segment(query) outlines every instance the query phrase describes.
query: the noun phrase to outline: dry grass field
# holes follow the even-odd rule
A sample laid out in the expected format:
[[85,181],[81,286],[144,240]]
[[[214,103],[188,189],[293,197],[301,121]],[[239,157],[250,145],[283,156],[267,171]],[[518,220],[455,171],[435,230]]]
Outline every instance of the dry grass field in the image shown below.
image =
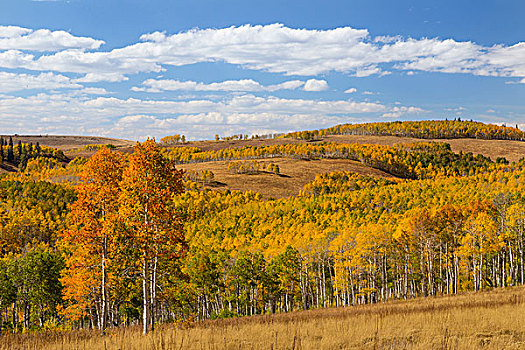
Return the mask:
[[[407,137],[385,136],[336,135],[331,135],[322,138],[314,142],[330,142],[347,143],[376,144],[392,146],[396,144],[418,142],[427,142],[432,141],[449,143],[454,152],[470,152],[487,156],[494,160],[498,157],[504,157],[511,162],[516,161],[525,156],[525,142],[519,141],[495,140],[467,139],[420,139]],[[197,147],[206,150],[214,150],[228,148],[236,148],[248,146],[262,146],[292,143],[302,143],[307,142],[302,140],[288,139],[270,139],[266,140],[252,140],[214,141],[204,141],[190,142],[184,146]]]
[[497,140],[465,139],[432,139],[428,140],[404,137],[386,136],[370,136],[348,135],[336,135],[325,137],[323,141],[336,142],[391,145],[402,143],[423,142],[433,141],[449,143],[453,152],[471,152],[474,154],[481,154],[490,157],[493,161],[498,157],[505,157],[507,160],[517,162],[520,158],[525,157],[525,142],[519,141]]
[[[239,174],[230,174],[226,168],[229,161],[220,161],[192,164],[186,164],[179,166],[186,170],[211,170],[215,175],[216,183],[212,187],[223,189],[261,192],[265,198],[280,198],[298,194],[305,184],[313,180],[316,174],[337,171],[351,171],[364,175],[388,178],[394,178],[389,174],[352,161],[323,159],[310,161],[293,159],[273,158],[263,161],[268,163],[273,162],[280,166],[281,176],[268,173],[260,173],[255,175]],[[425,140],[405,137],[383,136],[335,135],[326,137],[316,142],[330,142],[393,145],[403,143],[433,141],[449,143],[454,152],[470,152],[487,156],[494,160],[499,157],[504,157],[510,161],[516,161],[525,156],[525,142],[515,141],[468,139],[441,139]],[[290,139],[270,139],[264,140],[202,141],[188,143],[187,146],[198,147],[204,150],[215,150],[225,148],[236,148],[248,146],[262,146],[289,143],[300,143],[305,141]]]
[[[273,162],[278,165],[281,171],[280,175],[263,172],[256,174],[233,174],[226,171],[228,161],[220,161],[192,164],[186,164],[179,166],[186,170],[211,170],[215,175],[215,182],[208,187],[219,189],[240,190],[242,191],[251,190],[262,193],[265,198],[280,198],[298,194],[305,184],[313,180],[316,174],[337,171],[351,171],[364,175],[388,178],[394,177],[379,170],[368,167],[354,161],[325,159],[311,161],[295,159],[273,158],[274,159],[258,160],[267,163]],[[21,135],[13,137],[15,144],[19,139],[23,142],[38,142],[42,145],[59,148],[71,159],[77,156],[91,156],[95,151],[84,150],[84,146],[94,144],[114,144],[118,150],[125,152],[131,152],[135,142],[131,141],[101,137],[75,136],[34,135],[26,136]],[[490,157],[494,160],[498,157],[504,157],[511,161],[517,161],[525,155],[525,142],[513,141],[466,139],[434,139],[438,141],[450,143],[453,151],[471,152],[475,154],[479,153]],[[199,148],[203,150],[215,150],[227,148],[236,148],[248,146],[264,146],[291,143],[302,143],[307,141],[291,139],[258,139],[254,140],[208,141],[193,141],[176,147],[186,146]],[[312,142],[334,142],[391,145],[402,143],[430,141],[406,137],[382,136],[332,135]],[[0,170],[4,172],[17,170],[8,168]]]
[[110,330],[106,336],[100,336],[94,331],[73,331],[58,333],[35,333],[3,336],[0,340],[0,350],[15,349],[40,350],[55,349],[264,349],[525,349],[525,287],[493,290],[488,292],[400,301],[371,305],[308,311],[302,311],[283,314],[210,321],[182,326],[166,325],[149,335],[142,336],[138,327]]
[[[401,143],[433,141],[450,143],[452,148],[455,152],[463,151],[489,156],[494,160],[498,157],[504,157],[511,161],[516,161],[525,156],[525,142],[516,141],[494,140],[464,139],[441,139],[425,140],[406,137],[380,136],[337,135],[322,137],[318,142],[343,142],[369,144],[393,145]],[[85,145],[94,144],[112,144],[124,151],[128,151],[135,145],[135,141],[101,137],[89,136],[31,135],[12,136],[15,143],[19,141],[36,144],[37,141],[42,145],[59,148],[71,156],[82,155],[89,155],[93,153],[81,150]],[[306,141],[291,139],[258,139],[254,140],[210,141],[193,141],[176,147],[187,146],[196,147],[206,150],[212,150],[250,146],[263,146],[293,143],[302,143]],[[4,139],[10,137],[3,135]]]
[[111,144],[122,150],[127,150],[134,146],[136,142],[126,140],[111,138],[88,136],[71,136],[49,135],[15,135],[17,136],[7,135],[3,135],[4,139],[7,139],[11,136],[15,145],[19,140],[25,143],[31,143],[36,144],[38,141],[39,145],[57,148],[63,151],[70,159],[80,155],[85,156],[91,156],[95,151],[87,151],[83,149],[85,145]]
[[261,193],[264,197],[281,198],[298,194],[305,184],[313,180],[317,174],[336,171],[351,171],[363,175],[393,179],[393,176],[380,170],[366,166],[358,162],[341,159],[330,159],[306,160],[283,158],[270,158],[272,159],[258,160],[262,163],[273,163],[278,165],[280,169],[280,175],[267,172],[260,172],[256,174],[234,174],[227,171],[228,161],[218,161],[202,163],[182,164],[179,167],[185,170],[191,170],[195,171],[206,170],[211,170],[215,176],[215,181],[210,187],[218,189],[225,189],[246,191],[251,190]]

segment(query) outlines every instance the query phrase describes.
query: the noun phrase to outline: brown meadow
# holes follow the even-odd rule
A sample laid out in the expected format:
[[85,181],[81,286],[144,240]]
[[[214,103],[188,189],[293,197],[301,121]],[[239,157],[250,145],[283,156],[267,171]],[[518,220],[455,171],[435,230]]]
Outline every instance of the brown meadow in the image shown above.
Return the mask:
[[0,339],[0,349],[39,349],[259,349],[521,349],[525,347],[525,287],[516,287],[480,293],[470,293],[454,296],[444,296],[350,307],[291,312],[286,314],[267,315],[212,321],[182,325],[166,325],[159,327],[155,333],[142,337],[140,327],[132,327],[109,330],[107,336],[99,336],[97,332],[88,330],[7,335]]

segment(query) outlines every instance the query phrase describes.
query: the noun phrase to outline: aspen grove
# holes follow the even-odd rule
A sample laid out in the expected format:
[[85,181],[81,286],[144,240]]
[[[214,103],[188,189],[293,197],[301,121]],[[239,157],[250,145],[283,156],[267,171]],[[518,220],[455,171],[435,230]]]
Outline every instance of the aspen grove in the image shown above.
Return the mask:
[[[485,156],[453,151],[447,143],[425,142],[389,146],[323,142],[252,146],[206,150],[188,145],[160,145],[150,140],[138,144],[130,155],[103,146],[90,158],[63,162],[61,153],[46,149],[45,155],[38,156],[36,149],[22,144],[21,149],[34,150],[21,171],[0,178],[0,323],[3,332],[42,329],[97,328],[102,334],[109,328],[140,323],[145,334],[159,323],[212,319],[374,303],[392,300],[486,290],[525,284],[525,162],[494,161]],[[355,161],[393,175],[387,179],[341,171],[319,174],[294,196],[278,199],[264,198],[259,192],[210,189],[203,179],[186,175],[178,168],[182,163],[226,160],[224,171],[240,176],[286,176],[282,170],[262,169],[256,159],[273,160],[276,156],[304,161],[332,158]],[[477,135],[517,139],[522,137],[515,129],[470,122],[452,121],[448,130],[445,122],[421,122],[421,130],[432,130],[451,137]],[[415,125],[387,124],[339,128],[333,130],[373,130],[386,133],[411,132]],[[285,136],[284,140],[304,137],[299,133]]]

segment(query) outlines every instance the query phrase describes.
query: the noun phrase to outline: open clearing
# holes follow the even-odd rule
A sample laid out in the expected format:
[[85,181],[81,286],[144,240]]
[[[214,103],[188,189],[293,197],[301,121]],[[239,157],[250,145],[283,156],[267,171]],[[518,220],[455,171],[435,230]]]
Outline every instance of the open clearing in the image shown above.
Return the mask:
[[[367,144],[377,144],[390,146],[403,143],[424,142],[428,142],[432,141],[449,143],[454,152],[471,152],[475,155],[480,154],[487,156],[494,160],[498,157],[504,157],[511,162],[516,161],[525,156],[525,142],[521,141],[499,140],[488,140],[463,138],[457,139],[420,139],[408,137],[386,136],[337,135],[332,135],[323,137],[315,141],[309,141],[313,143],[318,142],[354,143]],[[293,143],[304,143],[308,141],[289,139],[249,140],[217,141],[205,141],[189,142],[183,146],[199,147],[203,150],[213,150],[229,148],[238,148],[248,146],[263,146]]]
[[82,148],[87,145],[111,144],[120,150],[127,151],[131,149],[135,144],[135,142],[126,140],[112,138],[89,136],[71,136],[49,135],[3,135],[2,137],[7,140],[11,136],[15,145],[19,140],[25,143],[31,143],[36,144],[37,142],[41,145],[56,148],[62,150],[66,156],[72,159],[77,156],[89,156],[95,153],[92,151],[87,151]]
[[[387,178],[394,178],[393,176],[384,172],[353,161],[326,159],[308,161],[295,159],[277,158],[258,160],[279,165],[281,176],[268,173],[260,173],[255,175],[241,174],[232,174],[227,171],[228,161],[214,161],[179,165],[186,170],[210,170],[214,173],[216,183],[212,187],[221,189],[240,190],[244,191],[251,190],[262,193],[264,197],[280,198],[298,194],[305,184],[313,180],[316,174],[337,171],[351,171],[364,175]],[[525,156],[525,142],[517,141],[469,139],[436,139],[428,140],[404,137],[386,136],[333,135],[325,137],[321,140],[313,142],[326,142],[392,145],[404,143],[437,141],[449,143],[454,152],[470,152],[487,156],[494,160],[499,157],[504,157],[510,161],[516,161]],[[288,139],[269,139],[265,140],[202,141],[190,142],[185,146],[198,147],[204,150],[216,150],[226,148],[238,148],[248,146],[262,146],[291,143],[303,143],[307,141]]]
[[[487,156],[494,160],[498,157],[504,157],[511,161],[516,161],[525,156],[525,142],[501,140],[461,139],[433,139],[429,140],[406,137],[386,136],[335,135],[324,137],[316,142],[334,142],[391,145],[402,143],[434,141],[450,143],[454,152],[464,151]],[[32,135],[12,136],[15,143],[19,141],[36,144],[38,142],[43,145],[60,149],[70,156],[83,155],[92,155],[93,151],[83,151],[83,147],[90,144],[112,144],[122,151],[128,152],[135,145],[135,141],[101,137],[89,136]],[[230,141],[193,141],[175,147],[186,146],[199,148],[203,150],[214,150],[228,148],[236,148],[248,146],[252,147],[307,142],[302,140],[288,139],[279,139],[234,140]],[[9,134],[2,136],[9,139]]]
[[308,160],[281,158],[273,158],[269,159],[256,160],[262,163],[273,163],[278,165],[280,169],[280,174],[276,174],[265,172],[260,172],[256,174],[234,174],[227,171],[227,166],[230,161],[217,161],[201,163],[182,164],[178,166],[185,170],[191,170],[195,171],[206,170],[211,170],[215,176],[215,182],[210,187],[218,189],[223,189],[247,191],[250,190],[261,193],[264,197],[279,198],[297,195],[304,185],[313,180],[317,174],[336,171],[351,171],[363,175],[392,179],[396,178],[395,177],[380,170],[366,166],[358,162],[341,159],[330,159]]
[[348,135],[336,135],[326,137],[324,141],[332,142],[351,143],[374,144],[389,145],[389,146],[402,143],[423,142],[429,142],[431,141],[449,143],[453,152],[472,152],[474,155],[481,154],[488,157],[495,161],[497,157],[503,157],[512,162],[517,162],[520,158],[525,157],[525,142],[521,141],[501,140],[493,140],[471,139],[464,138],[460,139],[420,139],[404,137],[388,136],[370,136]]
[[100,336],[94,331],[73,331],[58,333],[34,333],[5,336],[0,343],[0,349],[95,349],[302,349],[523,349],[525,345],[525,287],[516,287],[475,294],[471,293],[454,296],[432,297],[367,305],[293,312],[286,314],[247,317],[190,324],[180,326],[166,325],[153,334],[142,336],[139,327],[133,327],[110,330],[108,336]]
[[[232,174],[227,171],[228,161],[214,161],[179,165],[186,170],[211,170],[215,176],[215,181],[208,187],[223,189],[260,192],[265,198],[280,198],[298,194],[305,184],[313,180],[317,174],[338,171],[351,171],[364,175],[387,178],[395,177],[379,170],[371,168],[357,162],[338,159],[305,160],[282,158],[257,160],[266,163],[272,162],[278,165],[280,169],[281,175],[264,172],[256,174]],[[391,145],[403,143],[435,141],[449,143],[453,151],[471,152],[475,154],[482,154],[494,160],[498,157],[504,157],[510,161],[517,161],[525,155],[525,142],[500,140],[460,139],[438,139],[428,140],[405,137],[387,136],[333,135],[311,142],[329,142]],[[28,135],[12,136],[15,143],[19,140],[26,143],[39,143],[46,146],[60,148],[70,160],[78,156],[91,156],[95,151],[85,150],[83,146],[99,144],[113,144],[120,152],[131,152],[136,142],[111,138],[83,136]],[[249,146],[253,147],[293,143],[304,143],[308,141],[291,139],[277,139],[238,140],[226,141],[195,141],[176,146],[197,147],[205,151]],[[16,168],[10,169],[6,163],[1,172],[15,171]]]

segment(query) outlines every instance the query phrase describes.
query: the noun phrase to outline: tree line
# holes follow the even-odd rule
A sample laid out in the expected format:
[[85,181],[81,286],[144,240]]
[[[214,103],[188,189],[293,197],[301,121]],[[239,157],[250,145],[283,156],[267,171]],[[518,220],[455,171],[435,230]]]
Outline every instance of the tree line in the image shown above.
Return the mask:
[[63,153],[63,152],[55,148],[41,146],[38,142],[34,145],[31,143],[22,143],[20,139],[15,147],[12,137],[7,140],[0,136],[0,163],[7,162],[16,166],[23,170],[29,161],[39,157],[50,158],[65,162],[68,160]]
[[307,140],[311,140],[320,137],[330,135],[357,135],[390,136],[410,137],[426,139],[441,139],[464,138],[510,140],[524,141],[525,137],[524,132],[519,129],[518,126],[512,127],[504,125],[486,124],[481,122],[461,120],[459,117],[453,120],[400,121],[357,124],[343,124],[324,129],[294,132],[283,135],[284,138],[293,138]]
[[494,164],[490,159],[481,155],[475,156],[471,153],[453,153],[449,144],[436,142],[426,142],[403,144],[392,146],[378,145],[335,143],[324,142],[317,144],[290,144],[255,147],[250,146],[233,149],[225,149],[206,151],[193,147],[164,150],[168,158],[178,163],[204,162],[224,160],[255,159],[281,157],[304,159],[317,159],[321,158],[354,160],[399,177],[411,179],[440,176],[447,176],[466,175],[485,170]]

